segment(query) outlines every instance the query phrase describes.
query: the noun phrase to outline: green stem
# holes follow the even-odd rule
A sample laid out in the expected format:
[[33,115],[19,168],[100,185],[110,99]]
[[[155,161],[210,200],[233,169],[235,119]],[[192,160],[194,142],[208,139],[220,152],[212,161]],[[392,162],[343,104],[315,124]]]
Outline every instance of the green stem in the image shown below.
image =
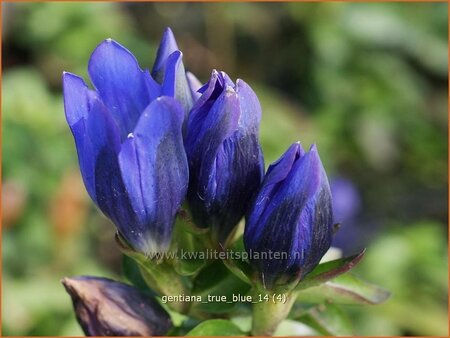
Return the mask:
[[[160,294],[169,296],[178,295],[188,295],[189,292],[182,280],[180,275],[176,273],[172,266],[165,262],[159,264],[150,260],[146,261],[138,260],[140,267],[141,273],[144,279],[149,286]],[[184,314],[188,313],[190,304],[185,302],[171,302],[167,305],[176,311]]]
[[[183,281],[181,276],[175,272],[172,264],[167,260],[160,260],[150,259],[142,254],[134,250],[126,242],[119,233],[116,233],[116,242],[119,246],[123,254],[127,255],[139,264],[141,274],[148,286],[160,294],[168,296],[185,295],[189,295],[190,292]],[[189,303],[181,302],[169,302],[169,307],[176,311],[184,314],[188,313],[190,305]]]
[[[254,291],[254,300],[258,301],[261,295],[263,300],[262,302],[254,303],[252,311],[253,320],[252,323],[252,336],[272,336],[278,326],[288,315],[295,301],[296,294],[290,292],[285,294],[285,302],[277,300],[274,301],[273,296],[278,295],[271,291],[268,291],[258,286]],[[268,301],[264,300],[265,295],[268,295]]]

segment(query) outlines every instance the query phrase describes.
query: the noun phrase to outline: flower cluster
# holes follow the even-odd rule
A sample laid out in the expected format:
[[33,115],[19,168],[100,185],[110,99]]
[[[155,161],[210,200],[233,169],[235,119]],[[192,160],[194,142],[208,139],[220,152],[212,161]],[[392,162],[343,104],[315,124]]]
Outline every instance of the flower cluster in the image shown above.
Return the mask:
[[246,219],[244,241],[246,250],[288,252],[288,259],[251,261],[265,287],[270,289],[278,284],[298,282],[315,267],[330,246],[333,220],[331,197],[328,181],[315,145],[306,153],[299,143],[294,143],[264,174],[264,160],[258,137],[261,117],[261,107],[256,95],[249,85],[239,78],[235,83],[224,72],[213,70],[209,80],[203,87],[194,75],[185,71],[180,50],[170,29],[165,30],[152,71],[142,70],[134,56],[125,48],[111,39],[104,40],[93,52],[89,62],[88,71],[94,89],[90,89],[80,77],[69,73],[63,74],[65,113],[76,143],[80,168],[87,191],[97,206],[116,226],[121,236],[133,250],[147,255],[169,250],[176,216],[185,200],[197,227],[209,229],[211,241],[219,246],[225,246],[242,218]]

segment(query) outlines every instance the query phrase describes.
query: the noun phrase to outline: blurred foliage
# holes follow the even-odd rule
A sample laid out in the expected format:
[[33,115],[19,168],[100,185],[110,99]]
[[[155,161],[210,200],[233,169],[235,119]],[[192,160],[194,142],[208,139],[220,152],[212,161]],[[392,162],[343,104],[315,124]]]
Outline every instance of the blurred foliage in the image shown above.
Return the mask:
[[[63,114],[60,77],[64,69],[87,77],[87,63],[90,53],[101,40],[111,37],[129,48],[145,68],[152,64],[160,34],[167,25],[172,27],[183,51],[186,67],[206,82],[212,68],[221,68],[232,76],[245,78],[259,96],[263,110],[261,137],[267,165],[276,159],[289,144],[300,139],[306,147],[315,141],[330,177],[347,177],[359,188],[362,201],[361,210],[348,228],[344,222],[341,232],[350,239],[345,249],[353,251],[367,244],[367,256],[358,268],[359,275],[390,289],[393,298],[384,305],[368,308],[347,307],[356,333],[372,335],[447,335],[447,182],[447,98],[448,92],[447,3],[296,3],[282,4],[260,3],[220,3],[210,4],[178,3],[3,3],[2,165],[3,175],[2,201],[3,249],[2,299],[4,335],[81,335],[71,310],[71,303],[58,281],[65,275],[88,274],[120,278],[120,253],[114,248],[113,227],[92,207],[78,173],[75,148]],[[362,235],[355,241],[354,228]]]

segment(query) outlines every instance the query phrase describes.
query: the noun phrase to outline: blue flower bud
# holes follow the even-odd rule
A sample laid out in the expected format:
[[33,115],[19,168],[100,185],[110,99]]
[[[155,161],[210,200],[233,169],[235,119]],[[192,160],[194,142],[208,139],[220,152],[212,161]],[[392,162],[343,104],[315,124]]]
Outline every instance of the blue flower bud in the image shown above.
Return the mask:
[[75,312],[78,322],[87,336],[163,336],[173,326],[169,315],[157,301],[128,285],[104,278],[81,276],[72,278],[65,278],[61,281],[72,299]]
[[258,271],[263,284],[266,288],[271,289],[275,286],[298,282],[315,267],[331,245],[333,218],[331,196],[328,180],[314,144],[306,154],[299,143],[294,143],[282,157],[268,168],[261,187],[247,216],[244,238],[245,247],[249,254],[251,262]]
[[196,79],[194,75],[190,73],[187,76],[182,59],[182,54],[178,47],[178,46],[172,31],[170,28],[166,28],[164,32],[157,52],[157,56],[152,71],[152,76],[158,83],[162,84],[165,95],[174,96],[182,105],[185,111],[186,116],[189,111],[192,107],[194,102],[198,95],[195,93],[197,88],[195,82],[193,83],[191,79]]
[[174,98],[160,95],[164,94],[164,85],[160,85],[153,80],[148,71],[141,70],[134,56],[126,49],[112,40],[106,40],[95,49],[89,62],[89,75],[96,90],[90,90],[81,78],[68,72],[63,74],[64,103],[66,118],[74,136],[82,176],[89,195],[104,214],[114,222],[121,234],[134,249],[146,254],[163,251],[169,246],[175,216],[186,195],[188,180],[188,167],[182,139],[182,126],[184,118],[183,108]]
[[214,240],[224,243],[230,233],[246,212],[253,195],[261,183],[264,167],[263,157],[258,139],[259,126],[261,117],[261,107],[255,94],[245,82],[238,79],[235,85],[224,72],[213,71],[210,81],[198,91],[202,94],[195,104],[189,115],[185,145],[190,171],[190,180],[188,192],[188,201],[195,223],[202,227],[211,227]]

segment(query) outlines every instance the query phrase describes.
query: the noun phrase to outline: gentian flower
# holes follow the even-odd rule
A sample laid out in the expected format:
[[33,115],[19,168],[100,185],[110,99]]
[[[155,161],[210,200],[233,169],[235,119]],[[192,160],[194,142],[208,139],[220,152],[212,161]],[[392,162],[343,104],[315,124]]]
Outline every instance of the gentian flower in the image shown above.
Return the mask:
[[[63,74],[64,100],[66,118],[74,136],[82,176],[89,195],[104,214],[114,222],[120,233],[134,249],[146,254],[168,250],[175,216],[185,197],[188,184],[188,167],[182,139],[182,126],[185,114],[182,107],[174,98],[160,95],[169,94],[166,90],[174,87],[174,77],[165,76],[162,86],[154,81],[148,71],[141,70],[134,56],[126,49],[118,43],[108,39],[100,44],[93,52],[89,62],[88,71],[95,90],[90,90],[81,78],[68,72]],[[166,66],[166,76],[169,72],[169,62]]]
[[[173,33],[170,28],[166,28],[164,32],[157,52],[157,56],[151,73],[154,79],[163,86],[163,88],[165,95],[174,96],[182,105],[184,107],[186,116],[189,111],[192,107],[194,102],[200,95],[196,92],[200,87],[198,79],[192,73],[186,72],[182,59],[182,54],[179,49]],[[166,88],[166,84],[170,85]]]
[[65,278],[61,281],[72,299],[75,312],[78,322],[87,336],[163,336],[173,326],[169,315],[157,301],[142,293],[131,286],[108,279],[96,277],[81,276],[72,278]]
[[259,126],[261,117],[261,108],[258,100],[252,89],[243,81],[238,79],[235,85],[224,72],[218,72],[214,70],[208,83],[199,90],[202,94],[198,99],[190,113],[187,125],[187,132],[185,140],[185,146],[189,164],[190,178],[188,193],[188,202],[195,223],[202,227],[211,227],[213,240],[224,243],[235,226],[244,215],[249,205],[251,198],[261,183],[264,168],[263,157],[258,139]]
[[[254,200],[248,215],[244,235],[244,244],[253,265],[259,272],[262,283],[266,288],[270,289],[279,284],[286,284],[299,281],[315,267],[331,245],[333,218],[331,196],[328,180],[314,144],[308,153],[304,151],[299,143],[294,143],[279,160],[273,163],[268,169],[261,187]],[[278,257],[268,257],[269,252],[276,253]]]

